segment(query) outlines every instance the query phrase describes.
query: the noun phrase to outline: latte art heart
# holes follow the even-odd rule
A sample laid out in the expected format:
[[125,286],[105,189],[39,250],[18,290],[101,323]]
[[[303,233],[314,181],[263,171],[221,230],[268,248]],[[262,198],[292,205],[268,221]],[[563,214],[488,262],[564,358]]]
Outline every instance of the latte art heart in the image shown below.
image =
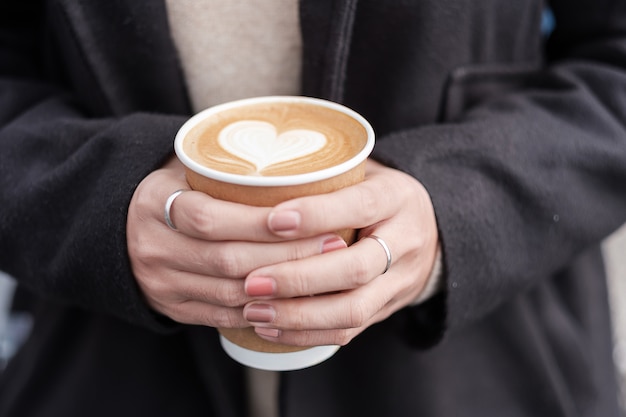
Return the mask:
[[244,120],[229,124],[220,131],[218,139],[220,146],[229,153],[255,165],[258,174],[265,168],[275,164],[292,160],[315,153],[323,148],[327,141],[326,136],[319,132],[306,129],[299,129],[289,130],[278,134],[275,126],[269,122],[254,120]]

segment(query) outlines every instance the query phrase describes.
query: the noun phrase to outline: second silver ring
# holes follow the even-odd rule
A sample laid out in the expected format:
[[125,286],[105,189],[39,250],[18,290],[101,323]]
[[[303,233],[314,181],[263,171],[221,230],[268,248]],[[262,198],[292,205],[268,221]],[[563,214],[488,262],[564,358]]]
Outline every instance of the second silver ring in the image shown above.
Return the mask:
[[391,252],[389,247],[383,239],[376,235],[371,234],[373,235],[369,235],[365,238],[370,238],[376,240],[381,246],[385,252],[387,259],[387,263],[384,270],[381,275],[386,273],[389,269],[391,265],[392,261],[392,257]]
[[188,190],[186,189],[179,189],[171,194],[167,199],[165,204],[164,211],[164,216],[166,224],[174,231],[178,231],[178,230],[172,221],[170,211],[174,201],[179,195]]

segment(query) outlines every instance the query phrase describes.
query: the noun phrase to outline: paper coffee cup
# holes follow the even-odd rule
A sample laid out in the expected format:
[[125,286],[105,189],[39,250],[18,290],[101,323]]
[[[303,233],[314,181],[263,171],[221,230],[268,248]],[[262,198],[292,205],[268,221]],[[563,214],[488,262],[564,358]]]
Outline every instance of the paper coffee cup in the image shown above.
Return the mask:
[[[296,96],[271,96],[240,100],[215,106],[198,113],[187,121],[178,132],[175,139],[176,154],[185,167],[187,181],[192,189],[204,192],[215,198],[249,205],[270,207],[287,200],[308,195],[328,193],[361,182],[365,175],[365,162],[373,149],[375,137],[372,127],[361,115],[343,105],[320,99]],[[255,335],[253,327],[241,329],[219,329],[223,348],[232,358],[247,366],[269,370],[291,370],[305,368],[324,361],[336,352],[338,346],[320,346],[305,348],[283,345],[267,341]],[[355,230],[339,230],[338,234],[351,244],[355,237]]]

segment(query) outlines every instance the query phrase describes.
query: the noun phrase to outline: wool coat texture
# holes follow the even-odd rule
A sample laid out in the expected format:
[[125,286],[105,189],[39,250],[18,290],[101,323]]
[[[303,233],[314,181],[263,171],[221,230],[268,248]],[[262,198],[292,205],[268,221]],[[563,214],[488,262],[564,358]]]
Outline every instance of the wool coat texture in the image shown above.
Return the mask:
[[[394,416],[611,417],[619,416],[604,268],[598,244],[626,220],[626,1],[608,0],[300,0],[303,47],[302,94],[342,102],[366,116],[378,134],[373,158],[414,176],[426,186],[434,204],[442,247],[444,289],[426,303],[403,309],[363,332],[328,361],[306,370],[281,373],[279,399],[282,417]],[[0,417],[99,416],[246,416],[243,368],[222,353],[216,329],[178,324],[153,312],[145,302],[132,273],[126,247],[126,215],[133,192],[141,180],[171,157],[175,132],[191,114],[185,82],[168,27],[165,5],[160,1],[106,0],[27,0],[0,5],[0,268],[16,278],[35,319],[30,337],[0,376]],[[540,30],[544,7],[550,6],[557,25],[549,36]]]

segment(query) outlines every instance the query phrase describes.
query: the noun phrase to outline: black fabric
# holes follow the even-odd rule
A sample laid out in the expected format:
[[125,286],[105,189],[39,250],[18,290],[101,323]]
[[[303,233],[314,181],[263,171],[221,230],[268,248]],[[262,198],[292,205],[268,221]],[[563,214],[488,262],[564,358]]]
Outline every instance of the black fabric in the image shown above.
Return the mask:
[[[203,385],[189,343],[177,334],[165,336],[96,314],[86,315],[79,310],[48,304],[43,308],[35,312],[35,325],[31,338],[15,360],[21,367],[9,366],[2,376],[0,414],[4,416],[60,416],[173,415],[201,416],[212,415],[217,402],[212,402]],[[215,353],[213,361],[220,356]]]
[[[614,0],[552,0],[557,27],[544,49],[540,25],[544,1],[454,0],[377,1],[373,0],[301,0],[300,13],[304,45],[303,93],[340,101],[356,109],[372,122],[378,137],[373,157],[419,178],[431,193],[442,241],[446,290],[421,306],[406,308],[364,332],[328,361],[311,369],[283,374],[280,400],[283,416],[554,416],[617,417],[618,413],[605,279],[598,243],[626,220],[626,3]],[[190,112],[185,84],[168,28],[164,2],[73,0],[33,0],[0,5],[0,267],[10,273],[33,299],[36,322],[33,334],[0,377],[0,416],[196,415],[243,416],[246,410],[242,368],[223,355],[214,330],[180,325],[152,312],[142,298],[129,266],[125,237],[127,207],[137,183],[171,155],[173,136]]]
[[599,308],[606,295],[596,285],[587,283],[592,268],[602,268],[599,253],[593,249],[581,258],[571,270],[563,271],[552,283],[539,285],[507,303],[482,320],[453,331],[441,342],[427,350],[419,350],[407,343],[394,343],[399,331],[406,332],[410,320],[405,314],[397,314],[384,323],[376,325],[350,343],[325,363],[307,370],[286,373],[283,377],[283,415],[303,417],[360,415],[373,416],[410,416],[415,415],[438,416],[620,416],[615,402],[614,377],[611,361],[612,343],[603,336],[610,332],[610,322],[607,309]]

